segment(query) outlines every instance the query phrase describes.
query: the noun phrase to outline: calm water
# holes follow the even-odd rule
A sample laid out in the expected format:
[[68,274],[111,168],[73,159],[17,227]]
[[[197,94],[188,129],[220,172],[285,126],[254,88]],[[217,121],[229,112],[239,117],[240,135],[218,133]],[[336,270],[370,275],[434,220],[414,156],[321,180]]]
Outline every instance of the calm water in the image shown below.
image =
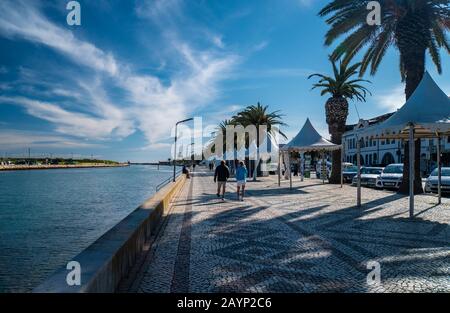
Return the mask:
[[154,194],[156,185],[171,175],[170,167],[161,167],[159,172],[156,167],[146,166],[130,166],[132,167],[93,169],[71,169],[31,171],[0,172],[0,292],[29,291],[99,237],[135,209],[148,198]]

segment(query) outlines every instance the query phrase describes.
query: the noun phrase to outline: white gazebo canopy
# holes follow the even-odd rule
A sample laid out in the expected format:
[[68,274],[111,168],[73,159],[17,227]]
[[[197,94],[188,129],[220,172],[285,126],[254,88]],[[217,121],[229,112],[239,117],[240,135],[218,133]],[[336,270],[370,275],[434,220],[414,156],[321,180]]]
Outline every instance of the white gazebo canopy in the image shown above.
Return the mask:
[[295,152],[325,151],[340,150],[341,146],[332,143],[328,140],[322,137],[313,126],[308,118],[300,132],[287,145],[283,146],[282,151]]
[[[426,71],[421,81],[414,92],[404,105],[395,113],[385,121],[375,126],[359,130],[356,135],[361,138],[367,136],[371,138],[380,139],[384,138],[401,139],[409,141],[409,175],[410,203],[409,207],[410,213],[410,217],[414,217],[414,179],[415,175],[414,162],[414,140],[422,138],[438,138],[437,152],[439,177],[438,188],[439,203],[441,203],[441,173],[440,150],[440,143],[441,137],[450,135],[450,99],[439,87]],[[360,204],[360,184],[358,181],[358,207]],[[360,149],[358,143],[358,159],[360,154]]]
[[385,121],[377,125],[363,129],[359,132],[360,136],[367,136],[375,138],[409,139],[409,126],[414,125],[414,138],[435,138],[439,135],[443,136],[450,135],[450,99],[439,87],[426,71],[422,80],[409,100],[395,113]]
[[[325,170],[325,151],[333,151],[341,149],[341,145],[337,145],[322,137],[313,126],[308,117],[303,127],[294,139],[291,140],[288,144],[284,145],[280,151],[284,154],[283,158],[287,163],[287,169],[286,174],[288,174],[290,182],[290,187],[292,190],[292,174],[290,168],[290,162],[291,164],[290,155],[291,152],[297,152],[302,153],[315,151],[322,152],[322,162],[323,170]],[[280,182],[281,171],[279,166],[279,186]],[[324,176],[322,179],[324,184],[325,181]],[[303,179],[303,170],[302,173],[302,181]]]

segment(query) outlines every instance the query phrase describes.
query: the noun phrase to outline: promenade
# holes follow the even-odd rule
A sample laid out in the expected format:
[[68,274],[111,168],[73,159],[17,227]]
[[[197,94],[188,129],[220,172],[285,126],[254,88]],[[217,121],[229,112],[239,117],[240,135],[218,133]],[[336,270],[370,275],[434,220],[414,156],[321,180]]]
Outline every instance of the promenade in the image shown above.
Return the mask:
[[[322,185],[319,180],[294,181],[294,190],[289,190],[288,182],[283,181],[280,188],[277,184],[277,177],[258,178],[258,182],[248,182],[248,196],[244,202],[236,201],[234,181],[228,185],[227,201],[223,202],[216,197],[212,174],[201,169],[186,184],[174,203],[167,220],[155,241],[135,279],[124,291],[133,292],[352,292],[450,292],[450,199],[443,199],[443,205],[436,206],[436,198],[425,194],[416,198],[416,216],[413,220],[408,217],[408,198],[389,192],[363,188],[363,208],[355,207],[356,188],[349,186]],[[367,284],[367,276],[371,270],[366,267],[370,261],[380,262],[381,270],[381,284]]]

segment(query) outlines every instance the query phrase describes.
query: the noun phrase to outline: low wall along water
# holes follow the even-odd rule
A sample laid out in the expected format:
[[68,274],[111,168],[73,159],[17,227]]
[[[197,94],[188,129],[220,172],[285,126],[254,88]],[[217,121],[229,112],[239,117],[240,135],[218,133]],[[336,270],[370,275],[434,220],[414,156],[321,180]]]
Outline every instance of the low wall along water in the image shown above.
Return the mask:
[[125,278],[141,253],[145,244],[154,233],[163,216],[167,213],[173,198],[182,188],[186,179],[183,174],[175,182],[166,186],[97,240],[91,245],[71,260],[79,263],[81,268],[81,285],[69,286],[66,279],[71,270],[62,267],[40,285],[32,291],[36,293],[85,293],[114,292],[122,279]]

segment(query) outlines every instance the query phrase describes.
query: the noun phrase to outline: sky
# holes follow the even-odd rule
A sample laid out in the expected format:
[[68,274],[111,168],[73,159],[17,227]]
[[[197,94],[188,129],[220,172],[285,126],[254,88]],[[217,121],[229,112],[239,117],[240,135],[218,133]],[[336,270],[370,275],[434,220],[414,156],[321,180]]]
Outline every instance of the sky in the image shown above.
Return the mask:
[[[176,121],[191,117],[201,117],[206,137],[219,122],[248,106],[260,102],[272,111],[280,110],[287,125],[282,129],[291,139],[298,132],[308,117],[323,136],[329,138],[324,106],[328,97],[321,97],[319,91],[311,89],[313,81],[306,78],[314,72],[332,74],[328,56],[334,47],[324,47],[324,36],[328,28],[324,20],[316,14],[329,1],[325,0],[113,0],[81,1],[81,25],[68,26],[66,19],[68,13],[66,0],[1,0],[0,6],[0,155],[27,155],[29,148],[33,156],[53,155],[102,158],[120,161],[147,162],[170,158]],[[398,51],[391,47],[375,76],[366,76],[372,83],[368,86],[372,93],[365,103],[350,102],[349,123],[394,111],[404,104],[404,94],[398,67]],[[439,75],[428,57],[427,69],[442,89],[450,95],[450,57],[441,50],[444,73]]]

